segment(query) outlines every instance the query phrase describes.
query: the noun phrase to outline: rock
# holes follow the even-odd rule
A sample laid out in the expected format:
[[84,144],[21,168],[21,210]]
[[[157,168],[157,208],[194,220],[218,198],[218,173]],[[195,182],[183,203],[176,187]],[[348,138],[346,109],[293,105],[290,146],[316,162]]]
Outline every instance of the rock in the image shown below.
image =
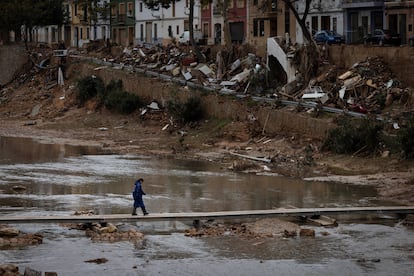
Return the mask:
[[19,271],[18,267],[12,264],[1,264],[0,267],[0,275],[19,276]]
[[297,232],[295,231],[284,230],[283,237],[289,238],[290,237],[295,237],[297,236]]
[[98,258],[96,259],[95,259],[84,261],[88,263],[93,263],[100,264],[108,262],[109,261],[105,258]]
[[305,236],[310,237],[315,237],[315,230],[311,229],[303,228],[301,229],[300,230],[300,235],[301,237]]
[[18,192],[22,192],[26,190],[26,188],[27,187],[23,186],[15,185],[17,186],[13,186],[12,189],[13,191]]
[[24,276],[42,276],[42,272],[34,270],[30,268],[25,267],[27,268],[25,268]]
[[386,97],[385,105],[386,107],[390,106],[393,102],[394,98],[392,94],[390,93],[388,93]]
[[7,237],[9,237],[18,236],[20,232],[19,231],[19,230],[14,228],[4,227],[5,228],[0,228],[0,236]]

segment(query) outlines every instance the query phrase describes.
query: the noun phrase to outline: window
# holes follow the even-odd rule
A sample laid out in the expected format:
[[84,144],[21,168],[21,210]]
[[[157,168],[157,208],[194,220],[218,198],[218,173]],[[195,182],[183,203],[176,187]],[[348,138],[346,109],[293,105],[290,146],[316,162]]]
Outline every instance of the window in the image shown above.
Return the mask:
[[254,20],[253,23],[253,36],[256,37],[258,36],[263,37],[265,35],[264,24],[264,20]]
[[319,29],[318,18],[317,16],[312,16],[311,19],[311,25],[312,23],[311,27],[312,29],[311,31],[313,36]]
[[176,29],[176,34],[179,35],[180,34],[179,31],[179,26],[177,24]]
[[133,4],[132,2],[128,2],[127,5],[128,7],[127,14],[130,18],[131,17],[133,16]]
[[141,1],[139,4],[139,10],[142,14],[143,10],[143,4]]
[[265,35],[264,24],[264,20],[260,20],[259,23],[259,36],[263,36],[262,37]]
[[254,20],[253,23],[253,36],[256,37],[258,36],[258,20]]
[[209,23],[203,23],[203,36],[205,37],[209,37]]
[[90,31],[89,26],[86,30],[86,39],[90,39]]
[[112,17],[116,17],[117,13],[117,9],[116,6],[112,6],[111,9],[111,15]]
[[271,3],[271,11],[273,12],[277,11],[277,0],[272,0]]
[[144,39],[144,25],[142,24],[140,24],[140,40],[143,41]]
[[290,33],[290,10],[286,3],[285,5],[285,10],[284,14],[285,20],[284,24],[285,26],[285,33]]
[[238,7],[236,8],[244,8],[245,5],[245,1],[243,0],[237,0],[236,6]]
[[125,15],[126,13],[125,7],[125,3],[120,3],[119,6],[119,14],[121,15]]
[[333,27],[332,28],[333,32],[335,32],[336,34],[337,30],[337,18],[335,17],[332,18],[332,23]]
[[173,36],[172,26],[170,24],[168,27],[168,36],[172,38]]
[[157,32],[158,32],[157,27],[157,23],[154,23],[154,40],[157,40],[158,35]]
[[76,3],[74,6],[74,15],[77,16],[78,14],[78,6]]

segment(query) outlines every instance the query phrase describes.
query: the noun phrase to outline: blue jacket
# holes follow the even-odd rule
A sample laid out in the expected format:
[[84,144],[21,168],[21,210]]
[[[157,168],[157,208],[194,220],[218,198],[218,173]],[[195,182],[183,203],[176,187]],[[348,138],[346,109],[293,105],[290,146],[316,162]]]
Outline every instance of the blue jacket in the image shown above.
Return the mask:
[[135,183],[135,187],[133,192],[132,193],[134,200],[134,207],[145,207],[142,197],[145,193],[142,189],[142,184],[138,179]]

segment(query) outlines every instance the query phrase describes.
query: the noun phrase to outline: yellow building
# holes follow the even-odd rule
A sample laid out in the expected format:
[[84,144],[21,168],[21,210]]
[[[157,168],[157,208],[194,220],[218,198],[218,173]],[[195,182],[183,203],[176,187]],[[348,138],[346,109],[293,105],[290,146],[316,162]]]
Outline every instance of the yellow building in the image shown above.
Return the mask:
[[268,1],[264,0],[249,0],[249,14],[247,42],[256,48],[257,54],[261,56],[266,56],[266,50],[267,38],[276,36],[285,37],[286,33],[289,34],[291,42],[295,44],[296,38],[296,19],[290,10],[283,1],[272,0]]

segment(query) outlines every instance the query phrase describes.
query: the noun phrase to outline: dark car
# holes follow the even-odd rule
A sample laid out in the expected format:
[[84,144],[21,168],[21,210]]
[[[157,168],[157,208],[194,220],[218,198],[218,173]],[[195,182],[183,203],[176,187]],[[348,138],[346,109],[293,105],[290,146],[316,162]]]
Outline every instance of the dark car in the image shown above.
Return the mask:
[[367,35],[364,39],[364,43],[367,44],[377,44],[381,46],[387,44],[396,46],[400,46],[401,44],[401,36],[398,34],[389,30],[381,29],[375,29],[372,34]]
[[332,31],[320,30],[322,31],[318,31],[314,36],[314,39],[316,43],[326,43],[330,45],[333,44],[340,44],[345,42],[344,36]]

